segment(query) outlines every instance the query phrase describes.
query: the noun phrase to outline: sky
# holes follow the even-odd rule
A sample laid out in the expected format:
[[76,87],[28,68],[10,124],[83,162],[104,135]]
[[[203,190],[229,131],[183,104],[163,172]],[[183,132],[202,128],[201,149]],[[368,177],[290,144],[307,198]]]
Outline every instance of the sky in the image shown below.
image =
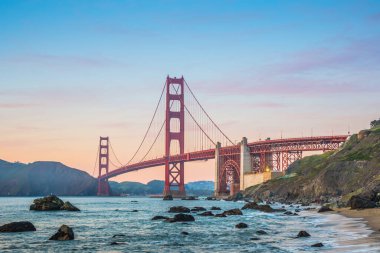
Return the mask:
[[[114,150],[122,163],[128,161],[138,146],[149,123],[167,75],[179,77],[183,75],[205,109],[232,140],[239,142],[244,135],[251,142],[265,137],[278,138],[354,133],[369,126],[369,121],[380,118],[380,1],[374,1],[194,1],[117,1],[77,0],[73,1],[1,0],[0,6],[0,159],[13,162],[58,161],[97,176],[95,161],[98,148],[99,136],[110,136]],[[214,170],[212,161],[186,164],[185,181],[213,180]],[[153,179],[163,179],[164,171],[161,166],[120,176],[112,180],[148,182]]]

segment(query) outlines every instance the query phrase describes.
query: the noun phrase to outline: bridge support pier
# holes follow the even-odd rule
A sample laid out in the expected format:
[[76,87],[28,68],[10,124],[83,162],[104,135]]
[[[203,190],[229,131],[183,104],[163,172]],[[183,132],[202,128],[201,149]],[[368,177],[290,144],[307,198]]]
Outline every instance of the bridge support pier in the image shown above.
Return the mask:
[[247,173],[251,172],[251,167],[252,161],[249,148],[247,144],[247,138],[245,137],[244,136],[240,144],[240,183],[239,190],[244,190],[245,188],[244,178],[244,174]]

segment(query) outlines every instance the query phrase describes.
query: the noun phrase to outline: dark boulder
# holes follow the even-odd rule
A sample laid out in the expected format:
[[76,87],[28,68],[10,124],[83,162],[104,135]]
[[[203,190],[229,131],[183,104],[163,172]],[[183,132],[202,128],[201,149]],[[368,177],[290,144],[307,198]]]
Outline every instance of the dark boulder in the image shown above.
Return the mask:
[[318,243],[311,245],[311,247],[323,247],[324,246],[323,243]]
[[284,209],[274,209],[270,206],[266,204],[264,205],[260,205],[255,202],[249,202],[243,206],[242,210],[247,209],[249,209],[261,211],[269,213],[274,212],[278,212],[287,211]]
[[308,232],[304,231],[300,231],[297,236],[298,237],[310,237],[311,236]]
[[372,201],[371,199],[359,196],[352,196],[348,202],[348,206],[350,206],[352,210],[353,209],[357,209],[372,208],[376,207],[376,202]]
[[322,206],[318,211],[318,213],[326,212],[333,211],[333,209],[332,209],[327,206]]
[[189,235],[189,233],[185,231],[182,231],[181,234],[184,235]]
[[287,211],[283,213],[286,215],[292,215],[294,214],[290,211]]
[[178,214],[177,214],[172,218],[170,218],[164,221],[171,222],[171,223],[174,222],[184,222],[195,221],[195,219],[192,215],[180,213]]
[[224,214],[222,213],[221,214],[217,214],[213,217],[228,217]]
[[163,198],[163,200],[173,200],[173,199],[172,195],[165,195]]
[[116,245],[127,244],[125,242],[111,242],[110,245]]
[[199,214],[197,215],[204,216],[214,216],[214,215],[211,211],[207,211]]
[[213,201],[217,199],[214,197],[207,197],[206,200],[212,200]]
[[242,193],[240,192],[236,193],[235,195],[231,196],[230,196],[225,200],[228,201],[237,201],[244,200],[244,197]]
[[269,234],[265,231],[263,230],[259,230],[255,232],[258,234],[261,235],[265,235]]
[[261,239],[257,237],[253,237],[249,239],[255,241],[260,240]]
[[116,234],[112,236],[113,238],[120,237],[124,237],[127,235],[123,234]]
[[240,209],[237,208],[235,209],[228,210],[223,212],[224,215],[242,215],[242,213]]
[[14,222],[6,224],[2,226],[0,226],[0,233],[9,232],[21,232],[32,231],[36,231],[36,229],[33,224],[27,221],[22,221],[20,222]]
[[170,213],[189,213],[190,211],[190,209],[186,207],[180,206],[173,206],[175,207],[170,207],[169,212]]
[[195,207],[191,209],[191,212],[197,212],[202,211],[206,211],[206,208],[200,207]]
[[219,207],[213,206],[209,209],[212,210],[221,210],[221,208]]
[[72,229],[68,226],[66,225],[62,225],[59,229],[57,233],[52,236],[49,240],[57,240],[61,241],[68,240],[74,240],[74,233]]
[[155,216],[151,219],[154,220],[164,220],[169,219],[169,217],[163,216]]
[[63,202],[61,199],[54,195],[50,195],[42,198],[35,199],[30,207],[30,210],[41,211],[56,211],[60,210],[73,211],[80,211],[80,210],[69,202]]
[[245,223],[239,223],[235,225],[235,228],[242,229],[242,228],[246,228],[249,226]]

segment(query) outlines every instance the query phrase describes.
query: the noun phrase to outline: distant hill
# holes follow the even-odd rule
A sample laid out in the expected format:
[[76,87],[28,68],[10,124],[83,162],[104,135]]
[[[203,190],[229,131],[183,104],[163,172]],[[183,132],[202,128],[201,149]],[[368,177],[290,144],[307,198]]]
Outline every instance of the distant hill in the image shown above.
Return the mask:
[[96,195],[97,185],[97,181],[87,173],[83,171],[68,167],[58,162],[36,162],[27,164],[19,163],[11,163],[0,159],[0,196],[36,196],[52,194],[61,195],[75,195],[79,196],[90,195]]
[[[154,180],[145,184],[134,182],[123,182],[119,183],[115,182],[110,182],[110,186],[113,194],[118,195],[122,194],[139,195],[153,195],[162,194],[164,187],[164,181],[158,180]],[[198,181],[196,182],[191,182],[185,185],[186,192],[190,195],[212,195],[214,188],[214,181]]]
[[[21,163],[11,163],[0,159],[0,196],[39,196],[53,194],[64,196],[92,196],[96,195],[97,189],[97,180],[84,171],[68,167],[61,163],[57,162],[36,162],[27,164]],[[164,186],[164,181],[154,180],[145,184],[134,182],[123,182],[119,183],[110,181],[111,191],[113,195],[127,194],[139,196],[162,194]],[[210,181],[189,182],[185,187],[188,194],[193,195],[210,195],[213,193],[214,183]]]

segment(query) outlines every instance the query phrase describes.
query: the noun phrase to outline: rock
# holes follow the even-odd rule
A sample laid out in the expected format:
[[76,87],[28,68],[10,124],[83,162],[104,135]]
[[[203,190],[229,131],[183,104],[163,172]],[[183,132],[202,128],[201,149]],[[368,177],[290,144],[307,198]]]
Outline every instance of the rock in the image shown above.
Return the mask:
[[193,207],[195,208],[191,209],[191,212],[197,212],[201,211],[205,211],[208,209],[201,207]]
[[61,241],[66,240],[74,240],[74,233],[72,229],[68,226],[66,225],[62,225],[59,229],[57,233],[52,236],[49,240],[57,240]]
[[322,206],[318,211],[318,213],[324,212],[333,211],[332,209],[327,206]]
[[73,211],[80,211],[80,210],[69,202],[63,202],[61,199],[54,195],[50,195],[42,198],[36,199],[34,200],[32,205],[30,206],[30,210],[41,211],[56,211],[60,210]]
[[185,231],[182,231],[181,234],[184,235],[189,235],[189,233]]
[[138,203],[138,201],[134,200],[132,200],[131,203]]
[[111,242],[110,245],[116,245],[127,244],[125,242]]
[[255,202],[249,202],[243,206],[242,210],[246,209],[250,209],[257,210],[270,213],[273,212],[287,211],[284,209],[274,209],[268,205],[267,204],[263,205],[260,205]]
[[368,135],[372,132],[369,130],[362,130],[358,133],[357,137],[359,141],[363,140],[364,138],[368,137]]
[[187,196],[180,199],[185,200],[197,200],[199,199],[194,196]]
[[213,206],[209,209],[212,210],[221,210],[221,208],[219,207]]
[[212,200],[213,201],[217,199],[214,197],[207,197],[206,200]]
[[155,216],[150,220],[163,220],[161,219],[165,220],[170,218],[169,217],[163,216]]
[[135,210],[135,209],[130,212],[138,212],[138,210]]
[[235,209],[228,210],[223,212],[224,215],[242,215],[242,213],[240,209],[237,208]]
[[308,232],[304,231],[300,231],[297,236],[298,237],[310,237],[311,236]]
[[359,196],[352,196],[348,202],[348,204],[351,208],[352,209],[357,209],[372,208],[376,207],[376,202],[370,200],[370,199]]
[[261,239],[257,237],[253,237],[249,239],[255,241],[260,240]]
[[311,247],[323,247],[324,246],[323,243],[318,243],[311,245]]
[[283,213],[286,215],[292,215],[294,214],[290,211],[287,211]]
[[245,223],[239,223],[235,225],[235,228],[242,229],[242,228],[246,228],[249,226]]
[[173,199],[172,195],[167,195],[163,197],[163,200],[173,200]]
[[190,209],[186,207],[180,206],[173,206],[175,207],[170,207],[169,213],[189,213],[190,211]]
[[170,218],[164,221],[171,222],[184,222],[195,221],[195,219],[192,215],[180,213],[174,216],[174,218]]
[[225,200],[230,201],[236,201],[243,200],[244,198],[243,194],[240,192],[239,192],[235,194],[236,195],[230,196]]
[[295,209],[295,212],[300,212],[302,210],[298,209]]
[[214,216],[214,215],[211,211],[207,211],[199,214],[197,215],[204,216]]
[[263,230],[259,230],[255,232],[258,234],[261,235],[265,235],[269,234],[265,231]]
[[217,214],[213,217],[228,217],[223,213],[219,214]]
[[67,202],[69,201],[65,202],[63,206],[62,205],[61,210],[72,211],[80,211],[80,209],[79,209],[73,205],[69,202]]
[[36,229],[32,223],[27,221],[23,221],[19,222],[14,222],[10,223],[0,226],[0,233],[11,232],[21,232],[32,231],[36,231]]

